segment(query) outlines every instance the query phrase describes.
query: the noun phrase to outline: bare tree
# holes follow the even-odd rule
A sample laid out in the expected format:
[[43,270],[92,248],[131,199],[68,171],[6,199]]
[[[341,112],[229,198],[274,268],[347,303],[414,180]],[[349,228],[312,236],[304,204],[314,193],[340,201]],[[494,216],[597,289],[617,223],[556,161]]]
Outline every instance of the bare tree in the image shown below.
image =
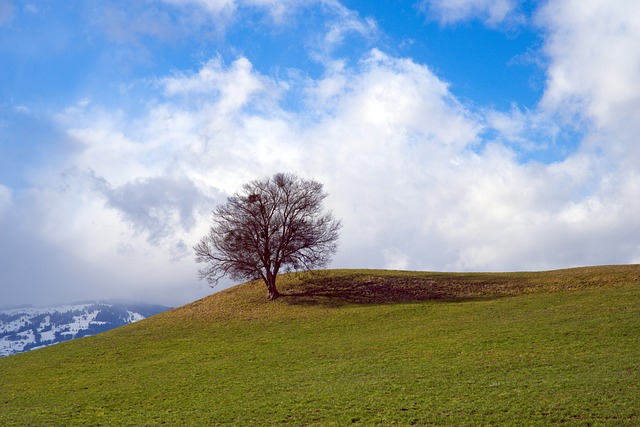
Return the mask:
[[253,181],[243,186],[241,191],[228,198],[226,204],[217,207],[213,213],[213,224],[208,232],[194,248],[197,262],[208,264],[199,271],[199,276],[213,285],[225,275],[233,279],[248,279],[261,278],[267,287],[269,299],[275,299],[280,295],[276,287],[276,277],[280,272],[316,268],[326,266],[337,249],[338,232],[342,224],[332,214],[323,212],[322,204],[327,195],[323,190],[323,185],[316,181],[303,179],[293,174],[278,173],[268,178]]

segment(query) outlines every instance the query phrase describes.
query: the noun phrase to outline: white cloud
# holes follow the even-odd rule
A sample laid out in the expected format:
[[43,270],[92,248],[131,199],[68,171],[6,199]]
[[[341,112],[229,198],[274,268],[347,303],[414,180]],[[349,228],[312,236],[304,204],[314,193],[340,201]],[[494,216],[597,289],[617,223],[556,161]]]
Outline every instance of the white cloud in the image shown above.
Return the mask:
[[[173,260],[206,230],[209,210],[248,179],[287,169],[325,182],[329,194],[328,204],[345,223],[336,265],[457,270],[545,268],[629,258],[637,254],[630,237],[619,231],[623,227],[639,227],[622,201],[638,192],[637,177],[627,173],[624,186],[612,187],[620,179],[614,159],[599,159],[584,149],[555,164],[521,164],[506,142],[526,137],[533,118],[518,110],[488,122],[503,136],[481,148],[478,144],[486,116],[471,113],[453,97],[447,86],[426,67],[407,59],[392,58],[374,49],[356,68],[344,66],[331,69],[320,79],[277,81],[256,72],[244,57],[227,66],[217,60],[205,63],[198,72],[174,76],[158,81],[167,98],[131,124],[117,112],[110,118],[93,117],[95,110],[77,110],[67,121],[84,125],[69,132],[86,147],[72,159],[79,171],[92,170],[104,180],[104,187],[80,192],[94,201],[83,205],[112,212],[107,218],[119,231],[104,243],[114,252],[126,250],[131,239],[155,258]],[[264,88],[296,91],[311,108],[296,112],[286,112],[279,103],[280,92]],[[615,247],[631,250],[626,254],[615,248],[599,249],[607,232],[619,235]],[[267,108],[242,108],[246,105],[271,105]],[[179,263],[187,271],[188,257]]]
[[396,248],[387,248],[382,251],[385,261],[384,268],[392,270],[406,270],[410,264],[407,255],[402,252]]
[[563,159],[574,151],[582,132],[578,128],[563,128],[563,121],[554,113],[539,109],[531,110],[512,104],[511,109],[507,111],[501,111],[492,109],[484,110],[482,114],[488,134],[484,135],[484,139],[489,142],[496,142],[512,148],[518,152],[520,159],[527,160],[533,158],[540,158]]
[[424,0],[420,2],[420,7],[430,16],[437,20],[443,25],[449,25],[471,20],[476,19],[482,20],[486,24],[490,26],[496,26],[505,22],[514,23],[521,22],[524,18],[518,12],[517,2],[513,0]]
[[[168,221],[166,225],[181,231],[174,239],[152,241],[147,234],[132,230],[130,221],[116,209],[107,207],[103,196],[93,188],[91,177],[81,173],[68,173],[61,177],[48,176],[49,183],[23,192],[20,197],[16,197],[9,211],[0,217],[0,233],[11,245],[0,245],[0,257],[3,261],[3,280],[2,297],[5,304],[29,302],[39,304],[66,302],[81,299],[120,297],[175,304],[191,300],[208,293],[204,286],[198,286],[191,262],[184,262],[185,255],[190,255],[189,244],[193,235],[179,226],[175,227]],[[163,203],[161,197],[154,202]]]
[[[362,62],[358,70],[337,69],[311,85],[310,92],[313,97],[310,104],[321,105],[330,118],[338,116],[349,123],[350,129],[339,129],[350,135],[370,135],[385,147],[392,148],[393,141],[407,143],[415,137],[417,148],[421,145],[465,147],[474,143],[479,127],[472,119],[470,115],[449,92],[448,85],[440,80],[426,67],[407,59],[392,58],[375,49]],[[360,137],[349,144],[370,144],[373,142]],[[320,128],[328,128],[327,123],[322,122]],[[343,141],[346,136],[334,135]]]
[[[88,272],[108,270],[112,280],[141,289],[164,287],[180,294],[185,283],[194,283],[196,269],[188,249],[207,229],[210,210],[247,180],[283,169],[323,180],[331,194],[329,206],[347,223],[341,264],[371,265],[369,243],[379,258],[384,256],[383,248],[395,247],[408,254],[402,247],[422,215],[406,217],[405,207],[417,213],[422,197],[416,197],[416,188],[426,184],[422,169],[432,167],[443,158],[448,159],[474,142],[477,127],[447,89],[427,68],[374,51],[355,69],[333,70],[325,79],[346,79],[333,90],[333,102],[315,111],[288,112],[280,106],[278,90],[265,89],[305,86],[291,89],[313,100],[324,83],[301,80],[279,82],[255,72],[244,57],[227,66],[216,61],[204,64],[200,71],[158,80],[164,101],[151,105],[145,114],[133,119],[118,111],[109,112],[94,106],[95,101],[72,106],[57,117],[59,125],[68,127],[68,136],[78,143],[64,163],[65,173],[43,176],[42,186],[21,202],[21,209],[30,214],[13,220],[32,224],[41,245],[64,248],[66,260],[81,263]],[[246,104],[271,106],[271,108],[243,108]],[[95,284],[96,292],[106,291],[101,282]]]
[[[636,32],[634,19],[588,5],[567,2],[560,5],[549,3],[537,18],[546,33],[544,49],[549,58],[548,86],[539,108],[530,112],[514,106],[509,112],[473,111],[455,98],[446,84],[424,65],[373,49],[355,64],[333,59],[320,78],[285,75],[277,78],[259,73],[244,56],[229,64],[215,58],[194,72],[180,72],[157,80],[152,99],[136,117],[96,107],[96,100],[77,104],[57,115],[57,122],[77,144],[62,164],[39,177],[40,182],[19,198],[0,189],[0,205],[10,206],[0,218],[0,230],[10,230],[15,241],[29,242],[17,252],[26,256],[30,244],[37,244],[45,252],[58,250],[56,261],[63,266],[75,266],[82,277],[101,276],[95,283],[96,293],[161,290],[162,295],[193,295],[197,268],[188,250],[207,229],[211,209],[246,181],[278,171],[290,171],[324,182],[329,195],[325,202],[345,224],[334,266],[450,270],[514,270],[558,268],[574,265],[633,262],[640,259],[640,218],[640,150],[637,143],[640,110],[636,50],[629,48]],[[593,120],[574,150],[555,163],[521,162],[521,151],[541,149],[563,135],[562,112],[569,108],[572,116]],[[594,14],[603,14],[609,23],[592,29],[610,43],[603,55],[613,64],[620,63],[621,70],[600,61],[601,43],[585,35]],[[59,284],[73,274],[50,266],[46,268]],[[292,110],[286,103],[287,96],[295,96],[303,108]],[[618,90],[617,86],[630,88],[628,94]],[[24,265],[11,276],[20,277]]]
[[620,119],[640,122],[640,50],[637,42],[640,38],[640,5],[631,2],[612,2],[604,0],[574,1],[548,2],[538,14],[537,20],[547,33],[544,49],[550,60],[547,85],[542,103],[545,108],[583,115],[588,119],[594,119],[599,126],[607,126]]
[[210,102],[213,98],[218,97],[217,105],[220,112],[229,113],[245,106],[255,99],[260,92],[271,91],[271,96],[277,96],[278,89],[265,78],[253,73],[251,64],[246,58],[242,57],[232,63],[229,69],[225,68],[220,58],[208,61],[195,75],[178,75],[160,80],[167,95],[172,96],[180,95],[187,97],[187,101],[192,103],[199,98]]
[[349,33],[354,33],[366,38],[376,34],[378,30],[376,22],[371,18],[362,18],[354,11],[347,8],[337,1],[323,1],[323,6],[329,10],[334,17],[327,21],[327,31],[323,38],[323,50],[329,51],[342,43]]
[[[582,203],[567,210],[566,217],[585,226],[591,220],[594,229],[610,230],[612,236],[622,235],[622,223],[631,230],[637,230],[637,220],[632,218],[631,210],[637,207],[637,190],[640,160],[640,149],[636,138],[640,131],[640,52],[636,41],[640,39],[640,5],[623,2],[610,2],[602,0],[585,1],[550,2],[543,7],[537,17],[538,23],[546,32],[544,51],[549,57],[548,79],[544,95],[541,101],[541,108],[589,129],[578,154],[592,163],[593,196]],[[637,253],[637,246],[630,248],[626,238],[618,237],[632,253]],[[613,223],[621,228],[617,232]]]
[[187,177],[173,177],[167,176],[138,179],[118,187],[113,187],[104,179],[94,176],[94,185],[96,190],[104,195],[108,207],[118,210],[126,221],[137,231],[144,232],[150,243],[157,244],[166,239],[171,238],[177,241],[183,233],[187,233],[194,228],[197,214],[205,211],[218,200],[208,198]]

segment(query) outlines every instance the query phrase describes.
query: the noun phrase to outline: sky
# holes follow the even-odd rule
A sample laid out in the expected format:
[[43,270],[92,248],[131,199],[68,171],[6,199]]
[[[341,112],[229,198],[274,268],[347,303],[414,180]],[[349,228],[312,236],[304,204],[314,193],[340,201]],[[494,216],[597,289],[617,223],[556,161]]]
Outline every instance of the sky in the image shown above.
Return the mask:
[[330,267],[457,271],[527,271],[590,265],[640,263],[640,3],[635,0],[375,0],[98,0],[0,0],[0,306],[19,304],[45,305],[90,299],[121,298],[178,306],[232,285],[228,280],[213,288],[198,280],[192,247],[208,231],[212,210],[248,181],[287,171],[324,183],[326,208],[343,222],[339,248]]

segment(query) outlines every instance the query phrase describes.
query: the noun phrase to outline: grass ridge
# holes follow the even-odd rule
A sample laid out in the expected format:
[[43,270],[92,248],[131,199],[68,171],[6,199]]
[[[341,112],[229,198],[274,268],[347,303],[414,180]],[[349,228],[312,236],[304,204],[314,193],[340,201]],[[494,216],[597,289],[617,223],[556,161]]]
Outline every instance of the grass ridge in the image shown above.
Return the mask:
[[435,300],[457,301],[498,298],[540,292],[548,293],[622,286],[631,283],[640,283],[640,264],[578,267],[534,272],[465,272],[455,273],[370,269],[342,269],[287,273],[279,276],[278,285],[283,297],[274,303],[265,299],[264,285],[261,280],[250,281],[215,293],[165,314],[167,316],[197,316],[232,317],[268,306],[281,305],[291,306],[302,305],[337,307],[353,304],[381,304],[415,302]]
[[496,425],[632,426],[640,424],[640,265],[586,267],[542,272],[490,273],[449,273],[370,270],[333,270],[311,273],[292,273],[281,276],[280,287],[287,296],[272,302],[265,301],[266,289],[259,281],[248,282],[137,323],[99,335],[0,359],[0,426],[125,426],[290,425],[301,426],[438,425],[461,426]]

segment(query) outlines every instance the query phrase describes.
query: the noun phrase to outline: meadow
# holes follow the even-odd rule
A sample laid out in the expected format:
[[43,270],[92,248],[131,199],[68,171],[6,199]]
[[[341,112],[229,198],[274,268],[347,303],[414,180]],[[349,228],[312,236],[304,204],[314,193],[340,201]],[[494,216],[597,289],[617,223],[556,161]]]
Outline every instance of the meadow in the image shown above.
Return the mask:
[[577,268],[545,272],[499,273],[443,273],[364,270],[333,270],[282,275],[278,286],[286,296],[272,302],[265,301],[266,290],[260,282],[247,282],[171,311],[110,332],[0,359],[0,426],[167,426],[252,425],[336,426],[355,425],[530,426],[551,425],[576,426],[640,426],[640,265]]

